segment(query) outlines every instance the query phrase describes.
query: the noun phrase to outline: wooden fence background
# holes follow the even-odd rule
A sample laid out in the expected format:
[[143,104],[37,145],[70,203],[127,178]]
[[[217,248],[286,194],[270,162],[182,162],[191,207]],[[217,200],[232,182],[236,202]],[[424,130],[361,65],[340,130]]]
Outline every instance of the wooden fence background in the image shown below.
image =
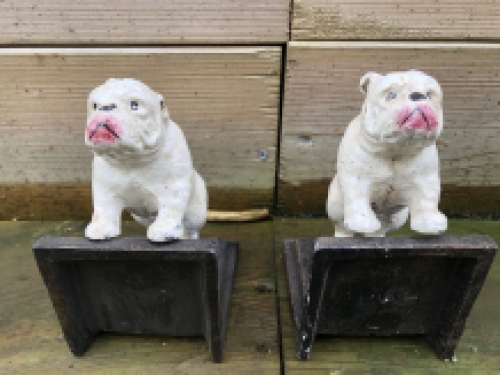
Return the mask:
[[196,166],[209,185],[211,209],[237,210],[268,207],[278,214],[323,214],[328,182],[334,174],[337,146],[346,125],[358,112],[363,99],[357,88],[360,77],[369,69],[382,73],[402,69],[417,68],[437,77],[444,90],[445,131],[439,143],[443,186],[442,207],[448,214],[492,216],[500,214],[500,0],[361,1],[357,0],[217,0],[171,1],[95,0],[68,2],[57,0],[7,0],[0,3],[0,88],[0,220],[89,219],[91,210],[90,176],[91,154],[83,142],[88,91],[110,77],[133,77],[141,80],[165,96],[172,117],[186,133]]

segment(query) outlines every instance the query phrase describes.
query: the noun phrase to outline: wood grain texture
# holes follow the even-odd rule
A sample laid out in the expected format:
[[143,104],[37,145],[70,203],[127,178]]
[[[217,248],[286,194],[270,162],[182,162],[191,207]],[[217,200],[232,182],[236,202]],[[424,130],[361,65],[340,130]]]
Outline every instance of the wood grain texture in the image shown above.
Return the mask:
[[[90,182],[72,183],[18,183],[0,184],[0,220],[90,220],[92,213],[92,195]],[[234,211],[257,210],[267,210],[273,205],[274,190],[271,188],[267,189],[235,188],[221,188],[208,186],[209,204],[211,210],[221,210],[229,216],[235,216]],[[123,216],[125,220],[132,220],[131,216],[125,212]],[[261,207],[269,207],[264,209]]]
[[[240,248],[231,303],[223,364],[215,364],[211,362],[206,341],[201,337],[178,337],[105,334],[98,337],[82,358],[73,357],[61,334],[61,329],[35,262],[31,248],[33,241],[42,235],[71,236],[83,236],[84,222],[33,222],[0,223],[0,281],[2,285],[0,311],[0,374],[7,374],[117,374],[250,374],[280,375],[279,343],[277,333],[276,299],[274,293],[263,293],[255,287],[255,283],[274,283],[272,222],[245,224],[210,224],[203,228],[202,236],[223,238],[240,243]],[[124,236],[145,235],[145,229],[134,222],[127,222],[124,228]]]
[[434,40],[469,39],[473,40],[486,39],[496,39],[500,37],[500,1],[494,0],[424,0],[420,1],[408,0],[397,1],[377,0],[296,0],[293,5],[292,28],[292,40],[344,40],[348,39],[383,40]]
[[[335,174],[337,148],[346,126],[359,112],[364,99],[358,88],[360,77],[368,71],[383,73],[396,70],[419,69],[435,77],[440,83],[444,92],[444,109],[445,127],[438,144],[440,154],[442,183],[453,190],[457,187],[489,187],[498,189],[500,185],[500,107],[500,46],[484,44],[341,42],[292,42],[288,49],[281,147],[279,205],[281,213],[298,213],[292,206],[299,192],[303,202],[299,213],[324,213],[327,183]],[[325,190],[322,199],[320,212],[309,201],[315,201],[314,194],[309,194],[300,187],[312,186],[315,192],[319,182]],[[500,203],[494,199],[491,208],[500,209]],[[474,205],[463,207],[474,213]]]
[[[446,185],[442,185],[439,207],[447,216],[455,218],[469,219],[473,218],[478,219],[500,219],[500,186],[461,186],[444,184]],[[279,183],[279,205],[277,213],[283,215],[312,216],[326,216],[326,205],[328,189],[331,179],[329,178],[322,179],[302,181],[298,184],[287,183],[281,180]]]
[[[367,375],[376,374],[392,375],[407,374],[423,375],[434,374],[467,374],[488,375],[500,372],[500,350],[498,317],[500,313],[500,304],[495,296],[500,285],[500,257],[496,257],[485,283],[467,321],[466,328],[455,352],[457,362],[445,362],[438,359],[423,338],[419,337],[394,338],[382,337],[354,338],[350,337],[318,336],[312,347],[310,360],[306,361],[298,361],[296,355],[292,319],[290,311],[289,293],[282,256],[283,240],[289,238],[329,236],[333,235],[333,225],[328,219],[281,219],[274,226],[276,253],[279,307],[281,320],[283,373],[300,375],[317,374],[342,375],[353,374]],[[461,235],[476,234],[480,233],[489,235],[498,243],[500,239],[500,221],[478,221],[450,220],[448,234]],[[406,226],[390,235],[407,236],[414,234]]]
[[[84,145],[84,129],[86,122],[86,98],[91,89],[111,77],[135,77],[164,95],[173,120],[183,129],[191,150],[195,166],[206,181],[209,188],[254,190],[267,191],[268,207],[271,203],[274,181],[278,119],[281,49],[277,47],[252,47],[230,48],[89,49],[5,49],[0,52],[0,68],[9,74],[0,75],[0,109],[3,115],[0,121],[0,184],[90,183],[92,153]],[[234,209],[254,208],[240,206]]]
[[289,15],[289,0],[256,0],[252,1],[240,0],[202,0],[188,1],[178,0],[160,1],[110,0],[65,1],[59,0],[8,0],[0,2],[1,25],[0,44],[7,44],[178,44],[242,44],[283,43],[288,39]]

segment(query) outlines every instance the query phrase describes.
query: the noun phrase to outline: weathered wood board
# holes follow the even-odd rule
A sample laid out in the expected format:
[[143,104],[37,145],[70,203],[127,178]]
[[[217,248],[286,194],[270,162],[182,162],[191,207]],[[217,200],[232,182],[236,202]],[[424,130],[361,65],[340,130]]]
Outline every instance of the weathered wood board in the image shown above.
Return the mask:
[[[23,201],[29,201],[31,211],[51,209],[50,201],[69,201],[89,198],[92,154],[84,145],[84,129],[86,122],[86,101],[89,91],[110,77],[132,77],[142,81],[164,96],[172,118],[183,129],[191,149],[195,166],[205,179],[212,193],[212,208],[237,209],[271,205],[274,186],[276,145],[277,139],[281,52],[280,47],[222,48],[51,49],[5,49],[0,52],[0,69],[5,72],[0,78],[0,110],[2,114],[0,121],[0,200],[4,201],[0,209],[0,218],[41,218],[39,211],[19,214],[11,208],[15,206],[21,211],[27,207],[18,205]],[[53,193],[43,206],[36,207],[38,199],[49,192]],[[76,218],[72,214],[49,218]],[[230,191],[234,191],[234,207],[232,202]]]
[[491,40],[500,38],[500,2],[496,0],[483,0],[479,1],[467,0],[427,0],[417,1],[411,0],[393,1],[373,0],[369,1],[361,0],[296,0],[293,4],[292,29],[292,40],[344,40],[348,39],[391,40],[437,40],[468,39],[472,40],[487,39]]
[[241,44],[284,43],[288,38],[290,0],[253,0],[203,0],[187,1],[179,0],[138,2],[134,0],[110,1],[99,0],[75,1],[49,0],[7,0],[0,2],[0,26],[2,30],[0,37],[1,44],[113,44]]
[[500,71],[500,46],[488,44],[349,42],[291,42],[288,49],[284,99],[278,204],[281,213],[324,214],[328,185],[335,173],[337,148],[346,126],[359,112],[364,99],[358,88],[360,76],[369,71],[384,73],[396,70],[419,69],[435,77],[440,83],[444,92],[444,107],[445,129],[438,143],[441,163],[441,175],[443,187],[442,205],[448,213],[490,215],[500,213]]

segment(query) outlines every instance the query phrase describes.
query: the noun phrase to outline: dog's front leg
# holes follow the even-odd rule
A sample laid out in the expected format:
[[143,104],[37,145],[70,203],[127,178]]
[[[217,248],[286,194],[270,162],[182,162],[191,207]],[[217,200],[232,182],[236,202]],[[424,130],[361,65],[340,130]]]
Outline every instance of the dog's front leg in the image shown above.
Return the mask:
[[121,215],[123,208],[123,204],[117,196],[94,180],[93,183],[93,212],[92,219],[86,228],[85,233],[86,237],[92,240],[103,240],[112,238],[120,235],[121,229]]
[[424,234],[438,234],[444,232],[447,228],[447,219],[445,215],[439,211],[438,206],[440,195],[439,163],[436,147],[432,146],[423,151],[413,162],[408,168],[409,171],[407,180],[410,181],[410,188],[406,189],[407,199],[410,211],[410,223],[411,229]]
[[168,242],[179,239],[184,238],[185,232],[183,221],[189,199],[189,195],[191,191],[191,179],[188,177],[179,177],[174,180],[159,188],[154,192],[158,200],[158,214],[156,219],[149,227],[147,231],[147,238],[153,242]]
[[362,176],[356,175],[349,175],[341,177],[341,188],[344,200],[344,225],[348,230],[359,233],[372,233],[380,229],[381,225],[371,207],[370,200],[370,191],[371,185],[370,181]]
[[439,189],[429,188],[429,182],[424,178],[418,177],[414,183],[419,187],[414,191],[414,195],[411,200],[410,209],[410,224],[412,230],[425,234],[439,234],[443,232],[447,229],[447,219],[445,215],[439,211],[438,207],[439,195]]

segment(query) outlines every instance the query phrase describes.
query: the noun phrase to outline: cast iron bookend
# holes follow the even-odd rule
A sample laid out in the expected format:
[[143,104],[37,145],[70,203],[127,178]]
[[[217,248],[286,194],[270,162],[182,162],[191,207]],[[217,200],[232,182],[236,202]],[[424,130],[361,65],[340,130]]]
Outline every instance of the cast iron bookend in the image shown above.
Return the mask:
[[99,332],[114,332],[132,334],[148,334],[172,336],[205,336],[213,361],[221,363],[228,319],[228,315],[238,244],[213,238],[194,240],[182,240],[171,244],[153,243],[142,237],[119,238],[108,241],[96,241],[75,237],[43,237],[34,243],[33,249],[38,266],[49,293],[67,342],[73,354],[79,356],[84,354]]
[[370,336],[423,335],[440,359],[451,359],[465,326],[466,319],[482,287],[497,250],[497,245],[487,236],[474,235],[470,236],[397,237],[387,238],[346,238],[322,237],[315,239],[285,239],[284,250],[298,358],[304,360],[309,358],[313,341],[318,333],[341,336]]

